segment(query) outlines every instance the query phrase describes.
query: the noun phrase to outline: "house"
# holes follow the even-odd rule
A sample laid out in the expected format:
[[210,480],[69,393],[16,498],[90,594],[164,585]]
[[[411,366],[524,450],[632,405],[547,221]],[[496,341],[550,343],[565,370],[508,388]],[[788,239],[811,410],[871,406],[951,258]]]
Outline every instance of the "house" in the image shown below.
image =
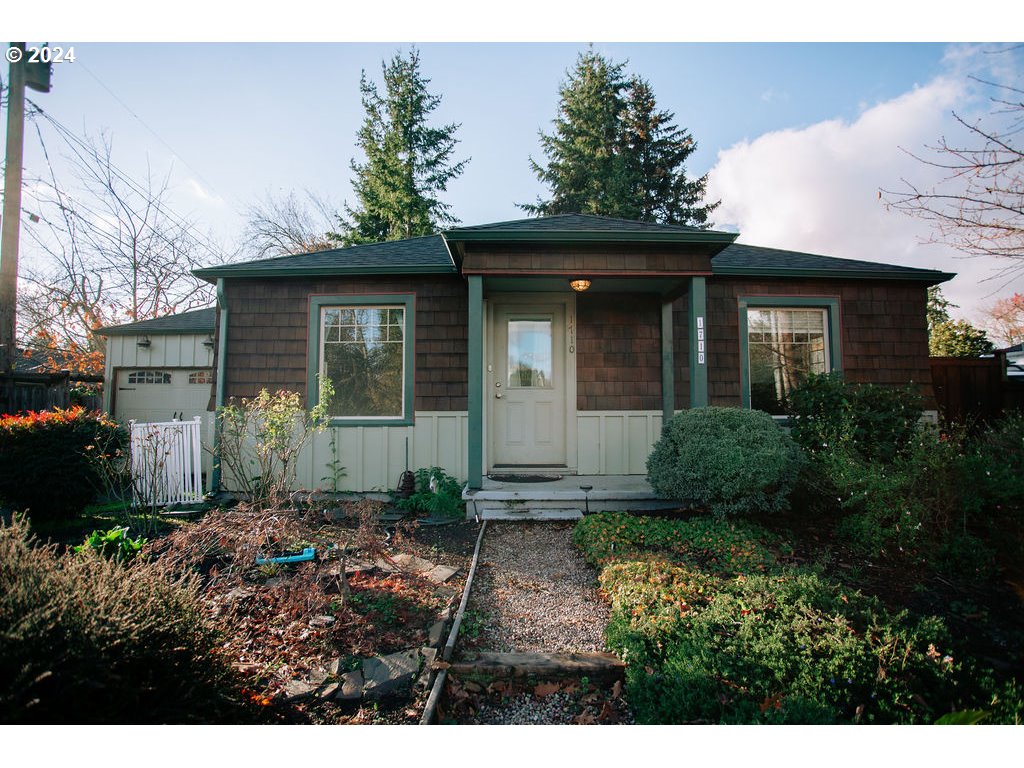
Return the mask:
[[330,406],[333,435],[318,436],[304,457],[299,481],[307,487],[319,486],[332,459],[346,468],[339,486],[363,492],[393,488],[403,469],[439,465],[477,490],[495,473],[551,472],[569,476],[640,476],[664,420],[677,410],[706,405],[753,407],[781,415],[783,399],[806,372],[842,371],[849,380],[897,385],[913,382],[931,397],[925,310],[927,288],[953,276],[942,272],[737,244],[733,233],[583,215],[561,215],[452,229],[438,235],[198,269],[194,274],[217,285],[215,403],[256,395],[261,388],[298,390],[313,406],[318,373],[330,377],[337,393]]

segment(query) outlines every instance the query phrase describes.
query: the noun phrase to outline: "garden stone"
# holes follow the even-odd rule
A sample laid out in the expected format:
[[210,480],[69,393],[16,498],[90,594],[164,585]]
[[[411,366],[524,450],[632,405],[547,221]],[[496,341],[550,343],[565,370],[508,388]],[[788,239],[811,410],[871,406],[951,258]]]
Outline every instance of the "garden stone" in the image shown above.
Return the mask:
[[369,698],[380,698],[397,694],[408,690],[420,669],[421,656],[418,648],[366,660],[363,665],[363,673],[365,680],[363,694]]
[[335,696],[335,700],[340,701],[357,701],[361,699],[363,694],[364,680],[363,673],[359,670],[345,673],[340,677],[340,689]]
[[432,569],[425,573],[426,578],[438,584],[445,582],[455,574],[459,569],[441,565],[437,565]]
[[322,616],[317,616],[310,619],[309,623],[311,627],[328,627],[335,623],[335,617],[327,615]]
[[327,699],[332,699],[336,697],[341,687],[340,683],[331,683],[319,690],[316,694],[318,698]]
[[312,697],[317,687],[317,685],[304,680],[289,680],[285,686],[284,691],[287,702],[293,702],[307,699]]
[[420,653],[424,659],[424,666],[417,679],[415,684],[415,688],[421,690],[426,689],[429,685],[431,677],[434,671],[432,666],[438,655],[438,649],[430,647],[422,647]]
[[442,645],[446,623],[446,622],[442,620],[431,625],[428,631],[428,646],[438,648]]

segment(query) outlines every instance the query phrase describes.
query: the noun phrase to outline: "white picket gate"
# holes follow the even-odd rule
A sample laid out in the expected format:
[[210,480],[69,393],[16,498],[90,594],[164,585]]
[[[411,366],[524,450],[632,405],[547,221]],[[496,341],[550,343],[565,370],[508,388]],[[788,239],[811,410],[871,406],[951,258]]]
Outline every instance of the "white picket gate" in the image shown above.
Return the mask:
[[135,483],[136,502],[144,505],[165,506],[170,504],[200,502],[203,496],[202,475],[201,418],[197,416],[194,420],[156,423],[138,423],[130,420],[132,473]]

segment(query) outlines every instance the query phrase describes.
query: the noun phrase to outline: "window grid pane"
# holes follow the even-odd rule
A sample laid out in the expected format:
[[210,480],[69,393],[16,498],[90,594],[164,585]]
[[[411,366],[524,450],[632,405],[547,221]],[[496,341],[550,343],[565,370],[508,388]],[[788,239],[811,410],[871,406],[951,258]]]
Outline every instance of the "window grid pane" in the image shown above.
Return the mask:
[[826,311],[822,309],[770,308],[748,309],[748,342],[750,401],[751,408],[783,415],[787,398],[809,373],[825,373],[828,369]]
[[330,415],[343,418],[400,418],[404,415],[404,386],[405,358],[404,337],[405,307],[360,307],[328,308],[322,309],[321,356],[321,372],[331,380],[335,393],[328,410]]

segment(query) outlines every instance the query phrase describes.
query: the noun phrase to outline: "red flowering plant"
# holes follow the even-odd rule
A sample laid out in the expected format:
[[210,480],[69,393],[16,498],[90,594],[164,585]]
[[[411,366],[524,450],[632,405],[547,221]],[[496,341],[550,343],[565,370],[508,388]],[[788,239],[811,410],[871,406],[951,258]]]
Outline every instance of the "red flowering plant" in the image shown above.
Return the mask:
[[127,447],[127,435],[124,429],[104,415],[76,407],[70,409],[28,413],[24,415],[3,415],[0,419],[0,501],[18,512],[28,510],[29,516],[35,519],[75,516],[96,497],[100,483],[91,454],[100,451]]

